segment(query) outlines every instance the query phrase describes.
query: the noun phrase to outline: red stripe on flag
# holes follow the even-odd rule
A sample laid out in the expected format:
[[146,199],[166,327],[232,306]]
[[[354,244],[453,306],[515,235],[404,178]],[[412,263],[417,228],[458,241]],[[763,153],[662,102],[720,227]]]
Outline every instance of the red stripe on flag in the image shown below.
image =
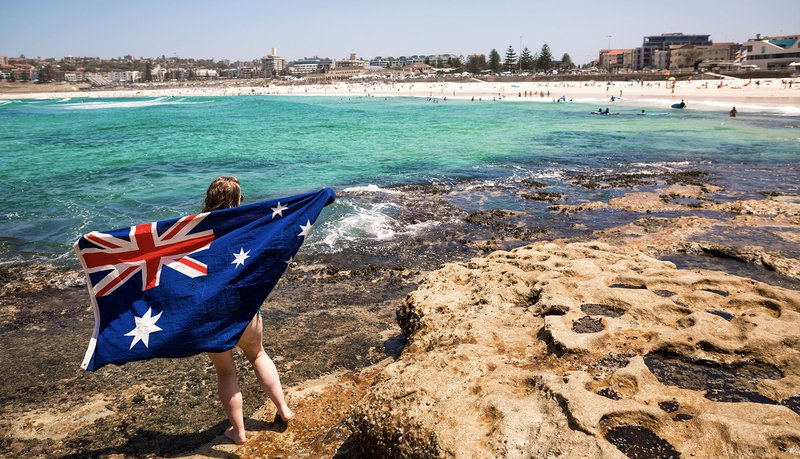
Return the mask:
[[113,249],[117,249],[121,247],[105,240],[100,238],[95,235],[90,233],[85,236],[85,238],[98,245],[100,245],[106,248]]
[[182,258],[177,261],[203,274],[207,274],[207,266],[188,258]]
[[130,266],[121,274],[115,278],[110,282],[102,289],[96,293],[96,297],[103,296],[111,290],[113,290],[120,283],[127,279],[128,276],[132,274],[140,268],[137,266]]
[[179,232],[195,218],[196,214],[185,217],[185,220],[179,222],[175,225],[173,227],[161,240],[168,240],[175,236]]

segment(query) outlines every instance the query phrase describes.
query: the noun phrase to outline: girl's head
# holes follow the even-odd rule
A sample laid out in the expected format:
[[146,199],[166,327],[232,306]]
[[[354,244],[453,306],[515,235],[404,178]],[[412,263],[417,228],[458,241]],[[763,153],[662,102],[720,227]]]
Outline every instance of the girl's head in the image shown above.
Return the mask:
[[232,176],[221,176],[216,179],[209,185],[204,202],[202,212],[206,212],[238,206],[243,201],[244,197],[241,192],[240,184],[237,178]]

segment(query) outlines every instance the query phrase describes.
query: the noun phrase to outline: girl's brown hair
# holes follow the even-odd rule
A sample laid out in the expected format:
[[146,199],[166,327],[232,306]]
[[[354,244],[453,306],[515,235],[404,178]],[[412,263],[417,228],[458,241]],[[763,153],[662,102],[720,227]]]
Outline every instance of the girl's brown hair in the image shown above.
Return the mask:
[[242,197],[240,184],[238,178],[231,176],[222,176],[217,178],[209,185],[203,205],[202,212],[208,212],[220,209],[235,207],[239,205]]

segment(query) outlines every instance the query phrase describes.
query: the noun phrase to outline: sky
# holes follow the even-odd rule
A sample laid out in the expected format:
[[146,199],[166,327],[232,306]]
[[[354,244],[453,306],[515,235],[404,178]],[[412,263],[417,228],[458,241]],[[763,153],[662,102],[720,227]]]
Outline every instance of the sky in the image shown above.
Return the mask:
[[641,46],[643,36],[677,32],[688,34],[710,34],[713,42],[741,42],[760,35],[800,34],[800,0],[657,1],[609,0],[511,1],[471,0],[329,1],[160,0],[114,1],[105,0],[35,1],[0,0],[0,55],[35,57],[93,56],[109,58],[131,55],[138,57],[175,56],[208,59],[252,60],[262,57],[276,47],[280,56],[290,60],[314,56],[344,59],[351,51],[364,58],[424,54],[487,54],[493,47],[503,55],[510,44],[518,54],[523,46],[537,52],[546,42],[557,59],[567,52],[575,63],[584,63],[596,58],[600,48],[633,48]]

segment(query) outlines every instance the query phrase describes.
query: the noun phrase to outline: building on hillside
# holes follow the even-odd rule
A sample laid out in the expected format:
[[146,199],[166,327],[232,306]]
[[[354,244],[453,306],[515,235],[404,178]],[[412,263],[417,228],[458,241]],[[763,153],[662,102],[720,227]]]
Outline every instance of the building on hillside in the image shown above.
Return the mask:
[[599,67],[610,70],[632,70],[634,66],[634,49],[605,49],[600,51],[599,58]]
[[709,68],[731,68],[734,64],[735,56],[740,47],[737,43],[716,43],[708,46],[687,44],[683,45],[672,46],[669,53],[668,63],[665,66],[671,70],[688,69]]
[[282,57],[278,56],[277,52],[277,48],[272,48],[271,54],[263,57],[261,61],[263,71],[266,76],[275,76],[279,75],[283,72],[286,65],[286,61]]
[[746,64],[758,66],[762,70],[785,69],[792,69],[791,63],[800,62],[800,35],[790,35],[763,37],[759,34],[753,39],[749,39],[742,45],[743,51],[746,51],[746,57],[742,59]]
[[73,64],[73,65],[81,62],[92,61],[98,61],[101,59],[98,57],[88,57],[70,56],[66,56],[62,58],[62,62],[63,62],[67,64]]
[[137,71],[109,71],[107,77],[111,82],[118,82],[131,83],[135,82],[140,81],[141,77],[141,72]]
[[410,64],[403,67],[402,68],[403,75],[412,76],[412,75],[429,74],[435,73],[435,69],[429,65],[422,63],[413,63],[415,64]]
[[66,72],[59,68],[57,68],[52,70],[52,81],[55,82],[62,82],[66,81]]
[[[236,68],[236,78],[243,79],[255,78],[257,76],[257,72],[255,68],[251,66],[248,66],[243,64]],[[266,70],[264,70],[265,74],[272,76],[273,74]]]
[[331,71],[335,70],[346,69],[362,69],[369,64],[367,61],[360,59],[356,58],[356,53],[350,53],[350,54],[348,59],[337,60],[332,63],[331,67]]
[[167,73],[167,69],[160,66],[160,64],[156,64],[152,66],[150,71],[151,75],[151,80],[154,82],[163,82]]
[[301,59],[303,60],[298,60],[293,63],[290,68],[290,72],[294,75],[305,75],[319,72],[323,70],[322,68],[320,59]]
[[14,67],[11,71],[10,78],[19,81],[29,81],[33,79],[34,68],[29,65],[22,65]]
[[213,69],[194,69],[193,72],[195,78],[202,79],[214,79],[218,77],[217,70]]
[[369,61],[369,65],[374,67],[389,68],[399,68],[404,67],[407,63],[408,59],[404,56],[399,58],[389,57],[381,57],[379,56]]
[[682,33],[668,33],[655,36],[648,36],[644,37],[642,47],[634,49],[635,70],[666,68],[664,67],[657,67],[654,63],[656,51],[669,51],[671,46],[690,44],[705,46],[713,45],[709,35],[686,35]]
[[8,57],[5,55],[0,55],[0,66],[3,66],[8,65]]
[[86,77],[84,71],[70,71],[65,73],[64,77],[65,81],[72,83],[76,83],[86,81]]

